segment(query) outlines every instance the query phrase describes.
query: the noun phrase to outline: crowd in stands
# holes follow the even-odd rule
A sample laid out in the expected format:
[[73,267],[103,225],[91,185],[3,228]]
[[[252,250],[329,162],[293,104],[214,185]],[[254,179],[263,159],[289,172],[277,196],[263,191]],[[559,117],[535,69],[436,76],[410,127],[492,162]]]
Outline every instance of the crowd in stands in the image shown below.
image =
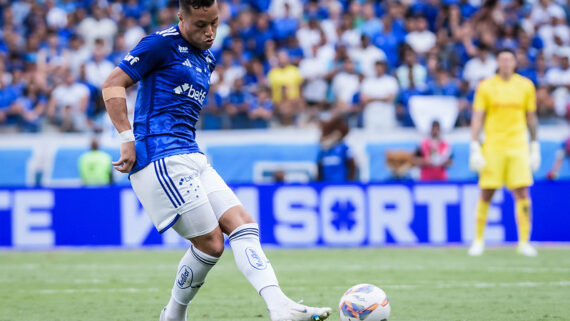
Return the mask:
[[[469,126],[473,96],[479,80],[494,75],[496,67],[494,52],[499,48],[511,48],[517,55],[519,72],[533,81],[537,88],[538,113],[542,122],[565,122],[570,113],[570,50],[569,7],[564,0],[386,0],[382,1],[318,0],[219,0],[220,16],[217,38],[211,50],[217,58],[217,66],[200,122],[201,129],[237,129],[316,125],[324,116],[344,115],[351,127],[375,127],[388,129],[398,126],[415,126],[408,107],[411,97],[419,95],[439,95],[456,97],[458,111],[456,126]],[[101,84],[112,70],[145,35],[177,24],[178,0],[81,0],[0,0],[0,130],[82,132],[110,130],[100,92]],[[128,108],[133,109],[137,88],[128,91]]]

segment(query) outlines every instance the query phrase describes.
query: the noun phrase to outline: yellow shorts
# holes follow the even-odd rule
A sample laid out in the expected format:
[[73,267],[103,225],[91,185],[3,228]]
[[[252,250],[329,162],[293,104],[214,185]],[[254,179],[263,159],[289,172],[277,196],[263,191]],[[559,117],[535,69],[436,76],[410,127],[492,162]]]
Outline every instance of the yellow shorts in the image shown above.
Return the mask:
[[531,170],[528,150],[524,149],[500,151],[496,150],[490,150],[483,148],[483,155],[487,163],[480,174],[479,179],[479,186],[483,189],[498,189],[506,185],[508,189],[514,189],[522,187],[527,187],[533,185],[533,179]]

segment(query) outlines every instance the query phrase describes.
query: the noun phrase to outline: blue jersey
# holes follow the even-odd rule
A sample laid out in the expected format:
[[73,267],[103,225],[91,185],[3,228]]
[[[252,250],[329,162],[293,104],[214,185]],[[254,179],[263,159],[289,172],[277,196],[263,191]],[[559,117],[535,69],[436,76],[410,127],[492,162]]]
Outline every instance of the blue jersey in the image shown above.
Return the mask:
[[137,159],[131,173],[138,171],[150,163],[162,158],[179,154],[200,152],[195,139],[196,123],[210,87],[210,76],[215,67],[215,59],[209,50],[202,50],[191,46],[182,36],[177,25],[170,28],[147,36],[120,62],[119,67],[132,78],[134,82],[140,81],[135,108],[134,126],[135,144]]
[[320,149],[318,156],[318,162],[322,169],[322,181],[329,182],[344,182],[349,180],[348,174],[348,160],[354,158],[347,144],[343,140],[328,149]]

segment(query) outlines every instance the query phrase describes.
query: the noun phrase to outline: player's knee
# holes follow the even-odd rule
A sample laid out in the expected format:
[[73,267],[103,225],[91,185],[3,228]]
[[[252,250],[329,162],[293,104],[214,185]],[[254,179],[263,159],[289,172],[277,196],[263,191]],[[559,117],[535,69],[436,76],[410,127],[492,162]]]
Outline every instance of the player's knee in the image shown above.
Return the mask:
[[488,203],[491,202],[492,199],[495,191],[494,189],[483,189],[481,192],[481,198],[484,202]]
[[192,242],[196,248],[203,252],[207,254],[215,257],[219,257],[223,254],[224,248],[224,240],[223,235],[218,228],[212,232],[202,236],[191,239]]
[[513,190],[513,194],[515,199],[526,199],[530,196],[528,194],[528,190],[525,186],[524,188],[518,188]]
[[222,238],[222,241],[217,241],[212,243],[210,247],[210,252],[209,254],[215,257],[221,257],[224,251],[224,243]]

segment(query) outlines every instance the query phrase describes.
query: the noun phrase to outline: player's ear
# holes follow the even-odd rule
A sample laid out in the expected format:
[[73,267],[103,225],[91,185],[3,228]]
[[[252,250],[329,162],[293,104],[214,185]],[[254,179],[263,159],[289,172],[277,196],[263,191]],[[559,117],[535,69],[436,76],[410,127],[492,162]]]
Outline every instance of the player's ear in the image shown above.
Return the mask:
[[183,15],[182,11],[178,11],[177,15],[179,19],[179,21],[183,21],[184,19],[183,20]]

